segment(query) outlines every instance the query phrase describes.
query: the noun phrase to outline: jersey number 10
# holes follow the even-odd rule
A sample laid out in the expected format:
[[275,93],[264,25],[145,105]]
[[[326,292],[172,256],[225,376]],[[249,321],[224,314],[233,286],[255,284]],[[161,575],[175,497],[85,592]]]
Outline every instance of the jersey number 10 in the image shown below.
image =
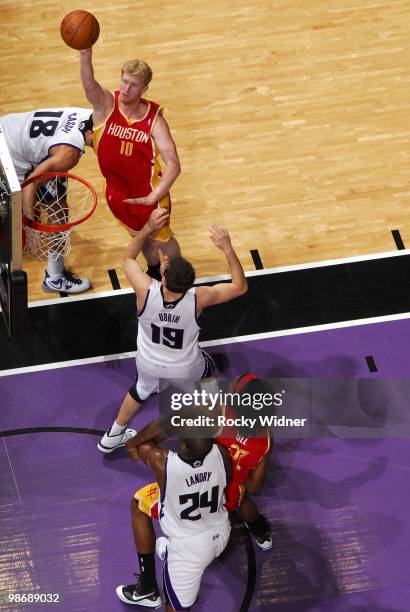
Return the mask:
[[122,154],[126,156],[132,156],[133,150],[133,142],[127,141],[121,141],[121,145],[120,154]]

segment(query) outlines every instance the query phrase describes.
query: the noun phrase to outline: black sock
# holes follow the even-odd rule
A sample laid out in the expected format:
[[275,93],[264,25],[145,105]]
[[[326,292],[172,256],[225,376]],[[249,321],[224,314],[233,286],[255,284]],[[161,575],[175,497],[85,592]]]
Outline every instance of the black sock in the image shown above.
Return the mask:
[[257,537],[265,535],[270,529],[270,525],[265,516],[260,514],[256,520],[251,523],[247,522],[249,529],[253,535]]
[[231,523],[231,524],[236,525],[234,524],[239,524],[243,523],[243,519],[242,514],[241,514],[239,509],[237,509],[235,510],[229,514],[229,519]]
[[143,554],[138,553],[138,559],[140,568],[141,584],[144,591],[150,591],[157,587],[157,584],[155,570],[155,553]]

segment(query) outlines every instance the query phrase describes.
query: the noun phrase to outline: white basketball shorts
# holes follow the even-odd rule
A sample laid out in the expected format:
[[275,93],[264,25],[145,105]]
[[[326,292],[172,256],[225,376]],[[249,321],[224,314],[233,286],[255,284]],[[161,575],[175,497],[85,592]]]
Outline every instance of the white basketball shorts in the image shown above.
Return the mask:
[[141,403],[154,393],[158,393],[161,380],[168,381],[186,392],[192,392],[194,388],[194,383],[203,379],[213,376],[215,369],[215,365],[211,356],[202,350],[199,357],[191,364],[182,368],[166,366],[160,364],[153,366],[140,357],[137,351],[136,360],[136,368],[137,370],[136,383],[128,390],[132,398]]
[[175,610],[183,610],[192,606],[197,598],[203,573],[209,564],[222,553],[228,543],[231,527],[228,520],[223,524],[192,537],[186,538],[169,538],[164,561],[164,587],[167,598]]

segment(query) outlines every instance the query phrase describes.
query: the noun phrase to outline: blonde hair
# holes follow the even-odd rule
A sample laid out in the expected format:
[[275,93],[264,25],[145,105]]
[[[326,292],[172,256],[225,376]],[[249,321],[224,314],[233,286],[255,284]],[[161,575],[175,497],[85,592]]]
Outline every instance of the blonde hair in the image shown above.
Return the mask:
[[152,71],[148,64],[142,60],[134,59],[126,62],[122,67],[121,72],[121,77],[125,73],[131,76],[136,77],[141,77],[145,86],[149,84],[153,76]]

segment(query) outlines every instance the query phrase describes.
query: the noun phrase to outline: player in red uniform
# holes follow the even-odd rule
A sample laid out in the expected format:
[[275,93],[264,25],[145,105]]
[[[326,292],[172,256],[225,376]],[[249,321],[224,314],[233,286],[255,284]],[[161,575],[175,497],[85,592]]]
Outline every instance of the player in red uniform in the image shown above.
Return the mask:
[[[105,182],[105,194],[108,205],[113,214],[133,235],[145,225],[153,209],[160,207],[171,209],[169,190],[181,171],[176,147],[159,105],[142,97],[147,90],[152,77],[152,71],[146,63],[140,60],[131,60],[123,65],[119,90],[111,92],[104,88],[95,80],[92,62],[92,48],[80,51],[81,78],[85,93],[93,108],[94,132],[94,147]],[[144,244],[142,251],[148,263],[148,274],[160,280],[158,247],[166,256],[179,255],[180,249],[168,223]],[[165,168],[163,173],[159,162],[158,155],[165,161]]]
[[[231,479],[225,490],[226,498],[226,507],[229,512],[236,511],[240,519],[244,520],[255,539],[256,544],[263,550],[269,550],[272,546],[271,528],[267,520],[259,511],[255,503],[245,493],[257,493],[262,486],[264,479],[273,445],[269,430],[260,426],[259,419],[251,430],[234,426],[225,426],[217,438],[217,442],[229,451],[232,463],[232,472]],[[239,377],[232,386],[232,391],[240,396],[244,394],[267,394],[269,390],[262,380],[251,374],[246,374]],[[225,413],[226,418],[236,418],[246,412],[249,417],[250,407],[235,406],[226,406]]]

